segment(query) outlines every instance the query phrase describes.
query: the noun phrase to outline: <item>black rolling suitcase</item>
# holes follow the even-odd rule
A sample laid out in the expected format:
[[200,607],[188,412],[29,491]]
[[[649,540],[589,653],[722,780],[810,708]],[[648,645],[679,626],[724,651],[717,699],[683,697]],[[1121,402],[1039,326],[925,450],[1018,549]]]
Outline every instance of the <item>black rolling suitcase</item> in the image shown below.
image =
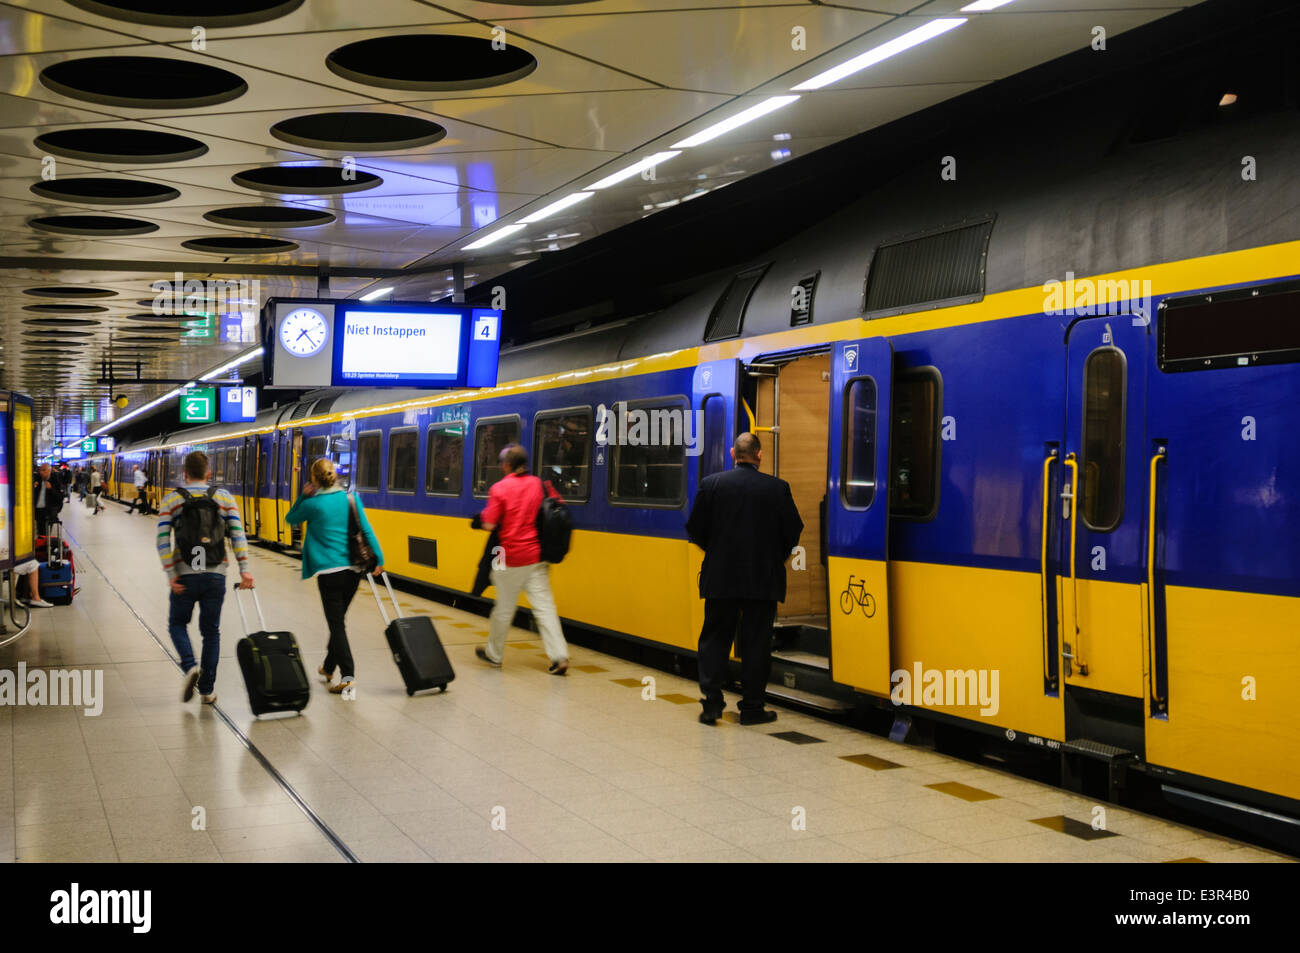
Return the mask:
[[437,688],[444,692],[455,674],[431,620],[426,616],[403,617],[388,577],[384,572],[383,578],[397,616],[390,621],[372,576],[367,573],[367,578],[386,625],[385,634],[395,661],[404,680],[408,696],[420,691]]
[[252,713],[256,716],[270,713],[291,711],[300,713],[310,700],[310,687],[294,634],[287,631],[268,632],[256,590],[252,590],[261,630],[250,633],[239,591],[239,585],[235,584],[235,599],[246,635],[237,644],[237,657],[247,689]]

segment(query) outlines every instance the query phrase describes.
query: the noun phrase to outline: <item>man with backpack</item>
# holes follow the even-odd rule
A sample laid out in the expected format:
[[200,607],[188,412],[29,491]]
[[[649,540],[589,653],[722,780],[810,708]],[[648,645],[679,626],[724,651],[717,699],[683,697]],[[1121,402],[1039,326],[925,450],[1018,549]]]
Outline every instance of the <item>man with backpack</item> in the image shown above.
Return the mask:
[[[219,622],[226,589],[225,574],[228,564],[225,542],[229,537],[241,575],[240,589],[253,589],[253,577],[249,572],[247,543],[237,504],[227,490],[208,486],[209,462],[206,454],[197,450],[186,455],[183,465],[185,485],[169,493],[161,503],[156,546],[170,585],[169,631],[185,673],[181,701],[189,702],[197,689],[204,704],[216,703],[215,680],[220,653]],[[187,629],[196,603],[199,607],[199,627],[202,640],[201,661],[196,665]]]
[[[498,456],[504,477],[491,486],[486,508],[478,519],[482,529],[499,531],[500,551],[489,576],[496,592],[487,647],[478,647],[475,655],[492,666],[500,666],[509,629],[521,590],[527,593],[550,663],[549,674],[564,676],[568,669],[568,652],[550,586],[548,561],[559,561],[567,549],[567,513],[544,500],[561,500],[552,487],[528,472],[528,454],[519,444],[508,444]],[[547,531],[548,517],[556,529]]]

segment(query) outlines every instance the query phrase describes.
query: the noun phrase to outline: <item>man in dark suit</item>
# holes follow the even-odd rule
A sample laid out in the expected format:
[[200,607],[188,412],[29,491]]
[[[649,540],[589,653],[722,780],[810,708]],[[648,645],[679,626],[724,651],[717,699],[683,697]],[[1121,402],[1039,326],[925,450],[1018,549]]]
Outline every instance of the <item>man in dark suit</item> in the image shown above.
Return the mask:
[[52,469],[48,463],[43,463],[34,482],[34,493],[33,500],[35,505],[38,534],[47,535],[49,523],[57,520],[64,501],[64,493],[63,484],[58,473]]
[[771,638],[777,603],[784,601],[786,590],[785,562],[799,539],[803,526],[787,482],[758,471],[762,445],[756,435],[746,432],[737,436],[731,452],[735,467],[703,479],[686,525],[688,538],[705,551],[700,578],[700,596],[705,599],[705,617],[699,641],[698,662],[703,707],[700,722],[713,725],[725,706],[722,690],[730,648],[739,628],[744,696],[739,704],[741,724],[761,724],[776,720],[776,713],[763,708],[770,669]]

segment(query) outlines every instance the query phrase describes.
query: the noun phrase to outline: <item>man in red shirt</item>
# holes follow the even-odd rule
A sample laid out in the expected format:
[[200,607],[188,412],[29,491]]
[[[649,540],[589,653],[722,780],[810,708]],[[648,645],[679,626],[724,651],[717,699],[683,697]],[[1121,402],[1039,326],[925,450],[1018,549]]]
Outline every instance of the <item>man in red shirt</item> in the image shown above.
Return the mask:
[[550,663],[549,673],[564,676],[568,668],[568,652],[549,582],[549,565],[541,561],[541,550],[537,532],[537,520],[544,493],[556,499],[561,498],[551,487],[528,473],[527,452],[519,444],[510,444],[502,450],[499,458],[504,476],[490,488],[487,506],[481,516],[482,529],[498,530],[501,552],[494,557],[491,581],[496,590],[496,598],[490,618],[490,632],[487,646],[476,648],[476,656],[492,665],[500,667],[506,639],[521,589],[527,593]]

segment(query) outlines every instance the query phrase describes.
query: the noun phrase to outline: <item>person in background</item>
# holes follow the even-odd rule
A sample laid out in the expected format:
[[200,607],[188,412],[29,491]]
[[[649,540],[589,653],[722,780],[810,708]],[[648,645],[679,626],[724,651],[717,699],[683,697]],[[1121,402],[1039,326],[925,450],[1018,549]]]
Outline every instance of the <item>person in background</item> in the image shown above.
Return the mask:
[[147,515],[149,510],[146,494],[147,477],[144,471],[137,465],[133,467],[133,477],[136,494],[135,498],[131,503],[127,513],[134,512],[137,504],[141,506],[140,513]]
[[509,629],[521,590],[526,592],[543,640],[543,646],[550,661],[549,674],[564,676],[569,668],[567,643],[564,638],[549,581],[549,565],[542,561],[537,529],[538,514],[545,493],[556,499],[561,498],[549,485],[529,474],[527,452],[518,444],[508,444],[500,453],[499,460],[504,477],[491,486],[487,505],[479,518],[482,529],[499,532],[504,565],[491,571],[490,579],[497,592],[491,617],[488,645],[475,648],[477,657],[493,666],[500,667]]
[[49,523],[57,521],[64,499],[63,487],[58,473],[47,463],[42,463],[34,484],[34,502],[36,513],[36,523],[38,535],[47,536]]
[[96,515],[101,512],[103,508],[100,503],[100,498],[102,490],[102,476],[96,466],[92,464],[88,476],[89,489],[94,501],[94,507],[91,515]]
[[705,551],[698,588],[705,601],[704,618],[698,646],[698,669],[703,709],[699,719],[702,724],[714,725],[726,704],[722,693],[729,652],[739,630],[743,693],[739,707],[741,725],[761,724],[776,720],[776,713],[764,708],[771,663],[772,632],[777,603],[784,601],[786,590],[785,562],[798,542],[804,527],[786,481],[760,472],[761,446],[758,437],[748,431],[737,436],[731,452],[735,467],[706,477],[701,483],[685,528],[689,539]]
[[[178,653],[184,674],[182,701],[189,702],[197,688],[204,704],[216,703],[215,680],[220,655],[219,624],[226,589],[225,577],[228,561],[225,542],[228,538],[239,566],[241,589],[253,589],[253,577],[249,571],[247,543],[236,501],[227,490],[208,487],[209,461],[206,454],[195,450],[183,459],[184,486],[170,492],[161,503],[157,534],[157,550],[169,582],[169,633]],[[199,627],[202,640],[201,661],[196,665],[187,629],[196,603],[199,607]]]
[[[327,458],[317,458],[311,466],[311,478],[286,514],[285,521],[293,527],[306,522],[302,563],[302,579],[316,578],[329,633],[326,657],[318,672],[332,693],[340,694],[355,684],[355,666],[345,627],[345,615],[360,582],[362,570],[353,564],[349,546],[351,502],[355,502],[357,521],[378,562],[372,574],[379,577],[384,571],[382,549],[368,521],[361,500],[346,492],[339,483],[333,462]],[[331,684],[336,666],[340,677],[338,684]]]

